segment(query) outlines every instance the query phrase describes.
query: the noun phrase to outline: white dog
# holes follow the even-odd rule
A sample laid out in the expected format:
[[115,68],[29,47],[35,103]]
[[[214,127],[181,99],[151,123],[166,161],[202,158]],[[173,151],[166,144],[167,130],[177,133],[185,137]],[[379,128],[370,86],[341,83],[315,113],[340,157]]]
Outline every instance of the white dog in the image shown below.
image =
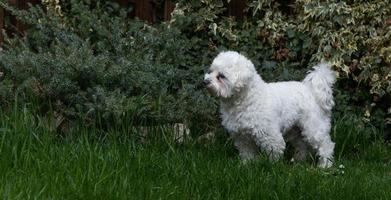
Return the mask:
[[330,121],[331,110],[334,104],[332,93],[332,86],[335,81],[335,74],[328,64],[318,64],[305,78],[302,82],[293,81],[285,82],[267,83],[260,77],[251,61],[237,52],[230,51],[220,53],[214,60],[209,71],[204,78],[204,83],[208,90],[220,98],[221,105],[220,109],[223,125],[230,133],[243,161],[253,159],[260,149],[267,153],[272,160],[280,158],[286,147],[285,140],[291,142],[295,149],[294,159],[303,160],[309,152],[314,151],[319,158],[318,165],[324,168],[332,166],[334,145],[329,134],[331,126]]

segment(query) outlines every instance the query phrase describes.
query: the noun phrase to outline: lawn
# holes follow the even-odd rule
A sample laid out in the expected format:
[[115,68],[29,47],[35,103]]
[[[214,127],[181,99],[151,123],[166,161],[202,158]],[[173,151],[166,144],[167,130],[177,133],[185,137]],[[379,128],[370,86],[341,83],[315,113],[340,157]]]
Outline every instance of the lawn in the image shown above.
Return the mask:
[[316,168],[313,162],[291,163],[288,158],[273,164],[262,156],[255,162],[242,164],[230,141],[221,133],[215,142],[208,144],[202,144],[189,140],[183,144],[176,144],[169,136],[170,130],[163,127],[152,130],[150,138],[146,143],[141,143],[136,130],[126,125],[105,131],[81,125],[74,127],[67,136],[60,136],[52,131],[47,122],[34,115],[26,107],[15,107],[14,111],[0,113],[0,193],[3,199],[372,199],[391,199],[391,146],[373,135],[378,130],[360,128],[349,119],[342,118],[334,122],[333,137],[337,143],[336,152],[336,163],[334,167],[326,170]]

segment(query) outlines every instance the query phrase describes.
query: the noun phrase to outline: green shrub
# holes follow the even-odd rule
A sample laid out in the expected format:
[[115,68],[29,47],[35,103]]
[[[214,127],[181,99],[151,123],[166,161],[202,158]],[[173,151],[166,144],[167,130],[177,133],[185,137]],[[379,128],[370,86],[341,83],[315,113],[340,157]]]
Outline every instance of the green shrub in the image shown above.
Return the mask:
[[0,71],[5,74],[1,77],[0,96],[0,103],[7,105],[16,96],[27,101],[32,97],[38,99],[42,107],[41,111],[44,115],[48,110],[53,109],[60,115],[68,119],[81,118],[93,123],[98,116],[110,123],[119,121],[125,116],[130,116],[133,123],[154,123],[187,122],[203,129],[214,127],[218,122],[217,106],[214,99],[206,95],[201,83],[204,71],[218,52],[227,49],[237,50],[248,56],[254,63],[264,79],[268,81],[295,80],[302,79],[311,66],[324,59],[330,61],[339,73],[339,78],[335,92],[336,99],[335,118],[346,112],[359,113],[366,120],[382,125],[390,115],[391,89],[391,1],[312,1],[304,0],[284,2],[269,0],[249,0],[244,20],[240,20],[227,16],[226,8],[227,2],[222,0],[178,0],[171,21],[152,25],[127,18],[129,10],[124,10],[112,3],[105,1],[91,1],[73,0],[63,5],[60,13],[54,9],[48,9],[46,13],[39,7],[34,7],[26,11],[13,11],[16,15],[30,25],[27,36],[22,38],[7,38],[5,48],[0,54]]
[[133,123],[170,123],[196,119],[203,121],[214,120],[215,107],[211,98],[204,95],[201,89],[201,75],[205,66],[194,64],[195,57],[188,40],[175,29],[162,25],[151,26],[135,20],[129,21],[124,10],[119,9],[118,12],[109,12],[105,3],[98,3],[94,5],[78,1],[72,1],[72,5],[69,10],[63,9],[63,16],[49,12],[45,13],[40,7],[35,7],[27,11],[13,11],[32,26],[25,38],[7,38],[5,49],[0,55],[0,69],[4,74],[0,93],[3,104],[13,101],[11,89],[27,102],[32,97],[39,100],[44,114],[51,109],[57,112],[59,116],[64,116],[68,119],[81,118],[93,123],[98,115],[110,123],[117,122],[119,118],[130,115]]
[[179,29],[189,37],[194,37],[209,42],[209,47],[213,48],[232,49],[240,51],[246,54],[252,59],[264,78],[268,80],[289,80],[302,78],[309,67],[322,60],[329,60],[340,74],[336,89],[337,115],[348,110],[357,110],[361,112],[366,121],[372,120],[390,123],[391,118],[385,119],[387,114],[390,118],[391,110],[391,10],[391,1],[320,1],[302,0],[296,1],[254,0],[248,1],[248,9],[244,21],[238,21],[231,17],[225,15],[225,1],[219,0],[190,1],[178,0],[170,25]]

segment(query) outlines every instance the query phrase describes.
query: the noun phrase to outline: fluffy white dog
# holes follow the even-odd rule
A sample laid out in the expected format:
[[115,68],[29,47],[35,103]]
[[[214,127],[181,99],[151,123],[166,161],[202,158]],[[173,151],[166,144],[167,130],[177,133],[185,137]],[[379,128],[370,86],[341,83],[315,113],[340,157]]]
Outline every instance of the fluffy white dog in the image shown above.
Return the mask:
[[220,98],[221,105],[220,109],[223,125],[230,133],[242,159],[247,160],[254,158],[260,149],[268,154],[272,161],[280,158],[284,152],[286,145],[285,140],[292,143],[295,149],[294,159],[303,160],[308,153],[314,151],[319,158],[318,165],[324,168],[332,166],[334,145],[329,134],[331,126],[330,121],[331,110],[334,104],[332,93],[332,86],[335,81],[335,73],[331,70],[329,65],[324,63],[317,65],[305,78],[301,83],[296,81],[267,83],[260,77],[251,61],[237,52],[229,51],[221,53],[214,59],[209,71],[204,78],[204,83],[208,90]]

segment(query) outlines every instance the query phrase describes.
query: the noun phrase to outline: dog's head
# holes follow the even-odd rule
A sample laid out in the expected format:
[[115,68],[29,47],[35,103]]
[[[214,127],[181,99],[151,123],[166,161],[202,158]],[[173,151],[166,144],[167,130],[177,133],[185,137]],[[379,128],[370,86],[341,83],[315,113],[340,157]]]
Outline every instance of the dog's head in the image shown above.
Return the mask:
[[255,68],[251,61],[242,55],[237,52],[231,51],[227,51],[219,54],[213,61],[210,68],[208,73],[205,74],[204,79],[204,84],[207,89],[213,94],[219,97],[224,98],[228,98],[232,96],[235,92],[239,92],[242,88],[246,86],[251,79],[256,73]]

